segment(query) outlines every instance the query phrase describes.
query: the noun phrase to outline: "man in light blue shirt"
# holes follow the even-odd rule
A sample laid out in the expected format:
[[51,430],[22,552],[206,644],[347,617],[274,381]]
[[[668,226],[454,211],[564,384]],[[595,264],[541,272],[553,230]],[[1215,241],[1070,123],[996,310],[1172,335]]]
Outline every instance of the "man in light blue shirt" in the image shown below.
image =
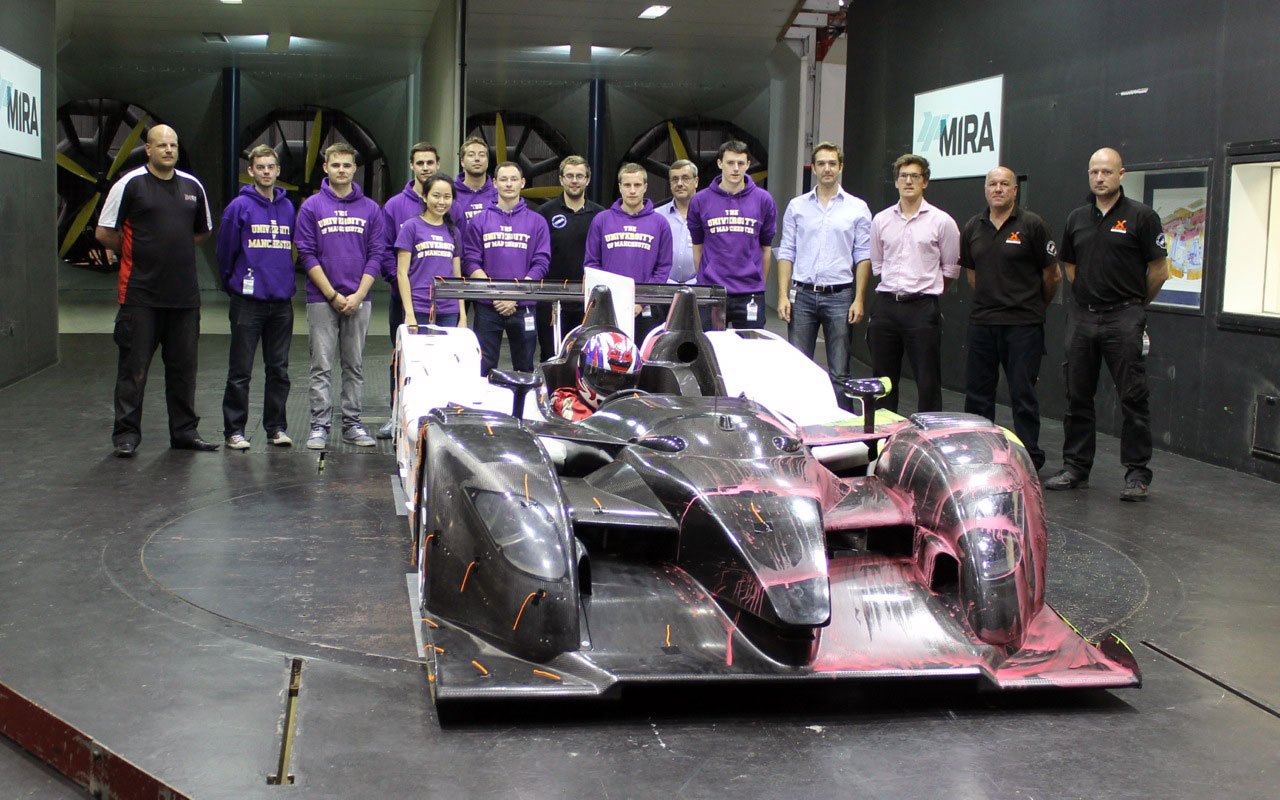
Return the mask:
[[840,184],[843,166],[842,148],[827,141],[817,144],[811,154],[812,173],[817,183],[814,190],[793,199],[786,208],[778,254],[779,317],[788,323],[788,340],[810,358],[814,356],[819,325],[825,340],[828,371],[841,405],[848,403],[841,390],[848,377],[848,347],[849,325],[863,319],[865,297],[871,271],[870,252],[871,211],[864,201],[844,191]]
[[669,178],[672,201],[655,208],[655,213],[667,221],[672,233],[673,253],[673,264],[667,279],[668,284],[696,284],[697,275],[693,257],[691,236],[687,224],[687,213],[690,201],[698,188],[698,173],[696,165],[691,161],[683,159],[675,162],[669,167]]

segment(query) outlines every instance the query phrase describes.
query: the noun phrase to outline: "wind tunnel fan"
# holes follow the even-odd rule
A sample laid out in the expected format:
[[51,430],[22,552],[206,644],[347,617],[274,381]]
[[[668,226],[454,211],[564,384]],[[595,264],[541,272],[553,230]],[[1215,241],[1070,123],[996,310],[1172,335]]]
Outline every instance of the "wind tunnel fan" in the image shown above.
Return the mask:
[[389,170],[384,153],[366,128],[341,110],[321,106],[306,105],[274,109],[249,125],[241,135],[238,174],[242,185],[252,182],[247,173],[249,152],[258,144],[266,144],[275,150],[282,170],[276,184],[286,190],[296,206],[309,196],[319,191],[324,177],[323,156],[325,148],[336,142],[347,143],[355,149],[357,166],[355,179],[365,195],[380,203],[386,199],[389,186]]
[[668,175],[670,165],[676,161],[686,159],[697,165],[699,177],[699,188],[705,188],[719,172],[716,162],[717,149],[726,141],[737,140],[747,144],[752,160],[751,180],[764,188],[767,177],[767,151],[758,139],[730,121],[698,116],[687,116],[662,121],[635,139],[623,157],[623,162],[636,162],[645,167],[649,174],[649,196],[656,205],[670,198]]
[[[58,137],[56,148],[58,206],[57,213],[58,255],[71,264],[105,272],[116,269],[115,259],[93,238],[99,212],[112,183],[121,175],[146,163],[144,134],[149,127],[164,121],[142,107],[125,101],[107,98],[70,100],[57,111]],[[184,151],[180,148],[177,169],[191,171]]]
[[466,122],[467,137],[480,136],[490,145],[490,170],[502,161],[512,161],[520,165],[526,179],[526,187],[521,193],[523,197],[540,202],[559,196],[562,191],[558,178],[560,161],[574,153],[566,137],[543,119],[529,113],[497,111],[471,115]]

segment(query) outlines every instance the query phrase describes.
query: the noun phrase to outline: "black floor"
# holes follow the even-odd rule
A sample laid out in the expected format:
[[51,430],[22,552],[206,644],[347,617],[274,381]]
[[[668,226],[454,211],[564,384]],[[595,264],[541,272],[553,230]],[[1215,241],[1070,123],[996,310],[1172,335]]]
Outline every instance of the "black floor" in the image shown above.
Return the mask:
[[[1275,519],[1280,486],[1159,452],[1149,504],[1118,503],[1122,479],[1115,440],[1103,437],[1091,489],[1046,497],[1052,522],[1049,600],[1088,635],[1119,626],[1145,672],[1143,689],[1111,693],[979,695],[964,685],[878,684],[850,689],[707,691],[635,695],[616,705],[502,710],[442,729],[434,718],[416,648],[405,581],[409,557],[404,523],[392,503],[389,450],[340,447],[325,454],[267,448],[254,421],[248,453],[168,451],[158,358],[148,393],[142,448],[134,461],[111,459],[109,437],[115,354],[108,335],[63,336],[61,365],[0,391],[0,542],[0,679],[180,790],[199,798],[334,797],[947,798],[1274,798],[1280,741],[1280,595],[1272,573],[1280,555]],[[0,797],[75,797],[78,792],[11,747],[0,748]],[[204,336],[198,405],[204,437],[218,440],[227,338]],[[277,762],[288,678],[295,657],[303,662],[291,788],[265,784]],[[387,338],[370,337],[365,421],[385,419]],[[306,344],[299,338],[294,349],[290,432],[305,435]],[[1047,422],[1044,444],[1055,466],[1061,425]]]

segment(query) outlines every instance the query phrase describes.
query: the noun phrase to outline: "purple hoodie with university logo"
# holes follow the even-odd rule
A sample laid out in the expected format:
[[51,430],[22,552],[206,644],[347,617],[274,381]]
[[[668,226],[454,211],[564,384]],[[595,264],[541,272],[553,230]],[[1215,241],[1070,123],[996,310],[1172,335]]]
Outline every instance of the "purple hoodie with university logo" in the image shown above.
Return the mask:
[[593,219],[587,237],[584,267],[598,268],[612,273],[629,277],[638,283],[665,283],[672,267],[672,241],[670,227],[665,219],[655,214],[652,202],[646,199],[643,206],[634,216],[624,210],[620,199]]
[[[487,276],[496,280],[539,280],[545,276],[550,263],[550,243],[549,230],[545,219],[526,205],[522,198],[511,211],[504,211],[495,204],[490,205],[471,219],[462,232],[462,275],[469,276],[478,269],[483,269]],[[532,306],[534,301],[522,301],[519,305]],[[491,305],[491,301],[476,301]]]
[[[331,190],[327,177],[322,183],[321,191],[304,200],[298,213],[295,240],[300,265],[305,272],[319,265],[334,288],[344,295],[356,292],[365,274],[377,278],[381,271],[386,239],[382,210],[375,201],[364,196],[359,185],[353,182],[347,196],[339,197]],[[326,302],[318,287],[308,279],[307,289],[308,303]]]
[[456,178],[454,186],[455,198],[449,214],[460,231],[464,229],[467,223],[485,209],[497,201],[498,197],[496,188],[491,178],[486,177],[485,183],[480,190],[476,191],[469,188],[465,182],[465,173],[459,173]]
[[730,294],[765,292],[764,277],[761,270],[762,248],[771,244],[776,232],[776,206],[770,194],[758,186],[746,175],[743,190],[731,195],[720,188],[722,178],[718,175],[709,187],[698,192],[691,199],[687,215],[687,222],[693,245],[702,245],[698,283],[720,285]]
[[[273,198],[270,202],[258,192],[254,185],[244,186],[224,211],[218,231],[216,252],[223,288],[230,294],[245,296],[262,301],[279,301],[291,298],[296,290],[292,243],[295,214],[293,206],[284,189],[273,186]],[[243,292],[245,280],[251,269],[253,277],[252,294],[247,295]]]
[[[453,267],[453,258],[458,255],[454,234],[447,224],[431,225],[419,215],[406,220],[399,228],[393,252],[406,251],[410,256],[408,276],[415,315],[428,313],[432,302],[432,285],[436,277],[452,278],[454,274]],[[453,299],[443,299],[436,302],[436,313],[459,313],[459,302]]]
[[419,216],[423,210],[423,201],[415,190],[415,182],[412,178],[405,186],[403,190],[387,200],[383,207],[383,219],[386,238],[382,266],[382,277],[389,283],[394,294],[398,291],[396,280],[396,251],[395,244],[400,227],[408,220]]

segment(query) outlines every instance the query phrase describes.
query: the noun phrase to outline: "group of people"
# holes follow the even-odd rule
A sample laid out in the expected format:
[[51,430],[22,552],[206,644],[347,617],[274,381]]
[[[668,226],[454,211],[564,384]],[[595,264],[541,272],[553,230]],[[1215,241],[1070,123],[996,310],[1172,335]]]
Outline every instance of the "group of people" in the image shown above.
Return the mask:
[[[532,210],[521,197],[526,179],[519,164],[504,160],[489,174],[489,145],[475,136],[462,142],[456,180],[440,174],[440,153],[426,141],[410,147],[408,183],[381,208],[355,184],[356,153],[342,142],[325,149],[321,189],[295,209],[280,187],[278,155],[265,144],[249,152],[248,183],[226,207],[217,233],[217,256],[222,287],[230,296],[231,347],[223,405],[225,445],[247,450],[248,391],[255,353],[261,342],[265,365],[263,425],[269,445],[290,446],[285,410],[296,263],[307,274],[307,317],[310,330],[309,449],[325,449],[332,425],[330,390],[335,357],[341,360],[341,440],[362,447],[376,443],[362,423],[363,353],[371,311],[369,292],[379,277],[390,284],[390,334],[404,323],[460,324],[459,302],[433,298],[436,277],[575,280],[587,266],[625,275],[640,283],[711,283],[727,290],[726,325],[739,328],[765,327],[765,289],[771,273],[777,213],[772,197],[752,180],[748,145],[726,141],[716,155],[720,174],[699,192],[697,165],[682,159],[669,168],[670,201],[656,208],[647,197],[647,169],[626,163],[617,172],[618,200],[607,209],[585,198],[592,175],[585,158],[570,155],[559,164],[560,196]],[[917,381],[919,411],[941,411],[941,296],[964,270],[975,295],[967,334],[966,411],[993,419],[1000,369],[1009,384],[1014,429],[1038,470],[1045,464],[1035,386],[1043,354],[1045,310],[1059,288],[1061,263],[1069,280],[1064,465],[1044,486],[1062,490],[1086,486],[1095,450],[1094,394],[1104,361],[1115,381],[1124,414],[1120,456],[1127,470],[1123,500],[1144,500],[1150,480],[1151,439],[1143,349],[1145,310],[1169,273],[1160,220],[1150,208],[1123,195],[1121,155],[1105,147],[1089,159],[1090,201],[1069,216],[1059,249],[1043,219],[1018,207],[1015,172],[999,166],[985,177],[986,208],[960,230],[953,218],[924,199],[930,171],[926,158],[908,153],[893,163],[898,202],[874,215],[865,202],[842,189],[843,151],[826,141],[810,152],[814,188],[787,203],[777,252],[778,310],[792,344],[812,359],[821,329],[828,370],[840,401],[849,373],[849,327],[865,319],[872,371],[897,385],[905,356]],[[172,448],[217,450],[197,433],[194,397],[199,310],[194,245],[214,231],[208,201],[198,178],[176,169],[177,134],[160,124],[146,134],[146,162],[113,185],[99,220],[97,239],[121,255],[115,339],[120,353],[115,398],[114,455],[131,458],[139,445],[142,397],[153,352],[162,348]],[[481,345],[483,374],[496,367],[505,334],[514,369],[532,370],[536,346],[543,360],[555,355],[553,308],[528,301],[491,300],[471,303],[471,325]],[[633,341],[601,341],[584,349],[586,381],[552,399],[554,410],[571,418],[589,414],[612,384],[609,372],[635,375],[640,357]],[[665,308],[635,305],[636,342],[663,321]],[[581,324],[581,304],[560,304],[562,330]],[[879,277],[873,304],[867,302],[872,274]],[[882,405],[897,411],[896,388]],[[391,436],[390,421],[376,435]]]

